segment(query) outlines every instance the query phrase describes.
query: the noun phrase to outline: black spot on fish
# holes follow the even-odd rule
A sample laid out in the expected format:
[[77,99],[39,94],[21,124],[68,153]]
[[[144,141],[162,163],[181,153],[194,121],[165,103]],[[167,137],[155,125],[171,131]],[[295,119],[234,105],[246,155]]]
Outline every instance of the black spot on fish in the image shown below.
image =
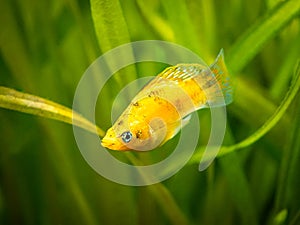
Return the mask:
[[140,130],[138,130],[136,134],[136,138],[139,138],[137,139],[141,138],[142,135],[142,131]]

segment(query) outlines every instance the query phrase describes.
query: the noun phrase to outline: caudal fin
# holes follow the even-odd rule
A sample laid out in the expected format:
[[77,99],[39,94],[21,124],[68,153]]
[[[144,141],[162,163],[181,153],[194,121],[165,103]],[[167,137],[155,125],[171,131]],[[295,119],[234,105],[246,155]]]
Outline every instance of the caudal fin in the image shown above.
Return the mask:
[[230,104],[233,100],[233,95],[232,97],[233,92],[230,78],[228,72],[227,68],[224,61],[224,52],[222,48],[215,61],[210,67],[212,74],[217,81],[216,83],[209,88],[208,88],[207,92],[208,96],[208,106],[211,107],[222,106]]

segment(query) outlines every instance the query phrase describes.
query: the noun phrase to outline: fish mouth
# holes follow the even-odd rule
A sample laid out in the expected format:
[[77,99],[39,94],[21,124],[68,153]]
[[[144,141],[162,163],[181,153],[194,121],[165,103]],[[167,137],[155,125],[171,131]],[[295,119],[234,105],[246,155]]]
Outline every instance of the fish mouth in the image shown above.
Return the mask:
[[116,139],[104,137],[101,141],[101,144],[102,146],[111,150],[122,151],[129,150],[129,148],[117,140]]

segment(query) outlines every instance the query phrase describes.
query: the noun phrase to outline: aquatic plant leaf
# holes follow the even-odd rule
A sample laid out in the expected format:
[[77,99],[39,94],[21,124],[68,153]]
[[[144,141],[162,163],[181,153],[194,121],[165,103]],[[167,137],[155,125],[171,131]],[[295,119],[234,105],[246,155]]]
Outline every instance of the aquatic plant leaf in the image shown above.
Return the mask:
[[[98,44],[103,53],[121,45],[127,43],[131,42],[130,36],[120,3],[118,0],[91,0],[91,11],[98,42]],[[136,74],[135,66],[131,65],[126,68],[122,73],[122,78],[115,76],[116,79],[120,86],[125,85],[132,77],[132,79],[136,78]],[[134,55],[132,51],[123,51],[120,57],[129,58],[134,59]],[[109,65],[113,65],[118,62],[109,61]]]
[[[298,62],[295,73],[294,78],[290,87],[284,98],[279,106],[271,117],[259,128],[251,135],[240,142],[230,146],[222,146],[217,157],[220,157],[227,154],[249,146],[256,142],[272,129],[282,118],[286,111],[297,94],[300,88],[300,62]],[[198,163],[202,156],[203,152],[203,150],[201,150],[193,156],[190,162],[191,163]]]
[[39,116],[64,122],[69,124],[73,124],[86,130],[99,135],[100,136],[104,136],[104,131],[103,131],[92,123],[77,113],[66,107],[59,104],[34,95],[23,93],[6,87],[0,86],[0,107],[21,112]]
[[285,1],[277,7],[272,12],[268,14],[247,30],[231,48],[227,58],[227,65],[232,70],[232,74],[236,74],[240,72],[247,64],[261,49],[266,42],[272,38],[286,25],[295,17],[299,14],[300,8],[300,1],[296,0],[291,0],[289,1]]

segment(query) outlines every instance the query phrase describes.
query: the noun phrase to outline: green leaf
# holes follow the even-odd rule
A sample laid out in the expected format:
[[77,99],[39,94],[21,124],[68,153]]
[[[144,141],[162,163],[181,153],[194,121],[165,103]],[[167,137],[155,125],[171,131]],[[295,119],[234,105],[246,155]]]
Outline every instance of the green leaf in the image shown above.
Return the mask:
[[[222,156],[227,154],[249,146],[256,142],[272,129],[279,121],[283,116],[300,89],[300,62],[298,62],[294,78],[291,85],[289,90],[286,94],[284,98],[279,106],[271,117],[258,129],[251,135],[242,141],[233,145],[229,146],[222,146],[219,152],[218,157]],[[201,149],[198,153],[193,156],[190,162],[191,163],[198,163],[202,156],[203,152]]]
[[285,1],[278,7],[264,18],[260,20],[253,26],[248,29],[231,48],[227,62],[228,66],[231,70],[232,74],[236,74],[240,72],[245,66],[261,49],[265,43],[273,37],[287,24],[296,16],[299,14],[300,8],[300,0],[288,0],[290,1]]
[[287,209],[283,209],[285,210],[280,211],[276,216],[274,220],[274,225],[280,225],[285,223],[288,213]]
[[[181,0],[176,1],[176,7],[174,7],[174,1],[170,0],[165,0],[160,2],[168,18],[168,20],[172,29],[174,33],[175,41],[179,44],[181,44],[197,52],[199,52],[200,48],[200,45],[197,39],[197,36],[188,10],[187,5],[185,1]],[[184,27],[184,31],[183,33],[183,29]]]
[[219,155],[220,156],[242,148],[245,148],[249,146],[257,141],[273,128],[279,121],[283,116],[293,100],[298,92],[300,88],[300,63],[298,62],[296,73],[292,82],[292,84],[289,90],[286,94],[280,105],[271,117],[253,134],[247,138],[240,142],[234,145],[226,147],[221,148]]
[[1,4],[0,21],[6,23],[1,26],[0,43],[1,55],[6,64],[8,65],[11,70],[12,74],[15,78],[22,77],[22,82],[20,82],[30,90],[32,90],[35,84],[31,82],[30,79],[34,71],[28,50],[26,48],[26,43],[18,26],[16,19],[14,18],[14,14],[13,9],[9,1],[2,1]]
[[[173,225],[186,225],[190,224],[190,223],[177,204],[169,190],[162,184],[161,183],[157,183],[146,187],[153,196],[154,196],[156,200],[159,204],[162,209],[169,218]],[[129,151],[126,155],[131,162],[135,165],[143,165],[143,163],[139,160],[130,152]],[[145,175],[141,173],[141,174],[146,181],[148,179]]]
[[[120,4],[118,0],[91,0],[91,8],[92,16],[97,37],[99,45],[103,53],[114,48],[126,43],[130,43],[131,41],[126,22]],[[134,66],[130,66],[122,72],[122,77],[115,76],[120,86],[125,85],[132,77],[132,79],[136,78],[136,71]],[[135,59],[132,51],[125,51],[121,53],[120,57]],[[109,63],[111,64],[116,63],[111,61]]]
[[101,48],[103,52],[107,51],[122,44],[130,42],[130,36],[128,32],[127,26],[120,4],[118,0],[91,0],[91,8],[92,16],[94,23],[95,30],[97,35],[98,43]]
[[[300,158],[300,141],[299,137],[300,127],[300,110],[299,106],[300,102],[299,93],[298,97],[294,103],[294,110],[292,110],[292,115],[294,116],[293,125],[289,131],[291,135],[288,142],[283,150],[284,154],[283,154],[279,170],[279,177],[277,185],[277,190],[276,194],[275,201],[274,213],[280,214],[281,210],[287,209],[288,212],[290,224],[294,224],[292,221],[294,220],[299,222],[300,215],[299,204],[295,199],[299,199],[300,195],[299,188],[299,180]],[[277,221],[277,217],[276,215],[274,221]],[[300,70],[300,68],[297,69]]]
[[[27,94],[8,88],[0,86],[0,107],[17,111],[39,116],[60,121],[78,126],[91,132],[96,133],[96,128],[99,136],[104,136],[104,131],[92,124],[92,123],[70,109],[66,107],[53,102],[33,95]],[[159,203],[169,217],[173,224],[189,224],[187,220],[180,210],[169,191],[161,184],[151,185],[151,187],[149,190],[156,198]],[[131,159],[136,166],[139,162],[132,156],[126,155]],[[165,201],[169,202],[166,206]]]
[[104,132],[99,128],[83,117],[77,113],[66,107],[51,101],[32,95],[20,92],[13,89],[8,88],[0,86],[0,107],[17,111],[47,118],[56,120],[70,124],[73,124],[86,130],[99,135],[100,136],[104,136]]
[[226,177],[226,179],[230,188],[231,195],[236,208],[240,215],[243,223],[241,224],[251,224],[253,225],[258,224],[257,214],[252,194],[249,187],[250,187],[240,162],[240,157],[235,153],[227,155],[219,160],[222,167],[222,170]]
[[278,74],[274,80],[271,87],[270,92],[273,97],[278,98],[282,95],[287,88],[288,87],[288,83],[292,74],[292,72],[294,68],[295,63],[296,63],[299,56],[300,42],[300,32],[293,42],[291,46],[293,46],[294,47],[289,50],[289,53],[285,59],[283,59],[283,63],[279,70]]
[[175,38],[174,35],[174,33],[169,24],[155,13],[149,6],[153,2],[148,1],[148,2],[142,0],[138,0],[137,2],[138,6],[142,13],[146,21],[150,26],[163,40],[173,42]]

